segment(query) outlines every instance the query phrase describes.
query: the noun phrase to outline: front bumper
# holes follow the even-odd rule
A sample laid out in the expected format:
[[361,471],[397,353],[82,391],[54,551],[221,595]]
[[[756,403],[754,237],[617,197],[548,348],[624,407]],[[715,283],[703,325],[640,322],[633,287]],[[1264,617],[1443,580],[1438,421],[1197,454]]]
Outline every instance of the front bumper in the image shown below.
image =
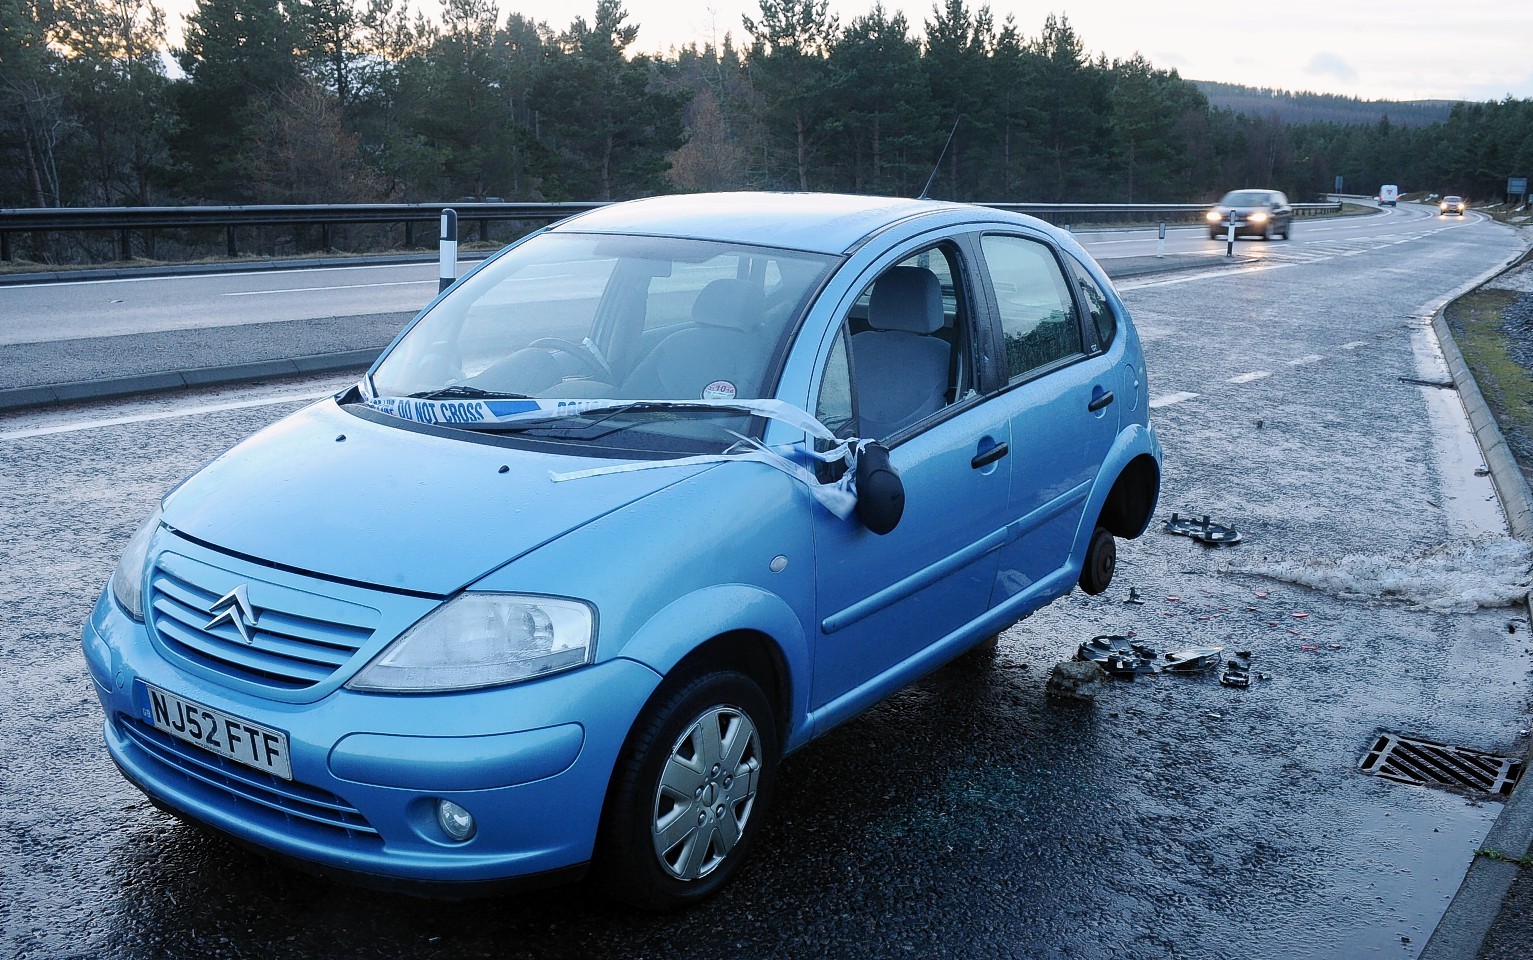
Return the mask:
[[[610,775],[631,724],[661,679],[652,670],[620,658],[541,680],[488,690],[436,695],[391,696],[355,693],[341,688],[312,703],[285,703],[254,696],[178,669],[158,653],[144,624],[127,617],[104,591],[82,633],[82,649],[105,714],[105,744],[124,776],[162,807],[308,869],[372,885],[434,893],[577,871],[591,856]],[[160,732],[149,721],[145,682],[213,709],[286,732],[293,778],[289,781],[240,765]],[[438,799],[452,800],[474,815],[478,829],[467,841],[453,842],[436,823]]]

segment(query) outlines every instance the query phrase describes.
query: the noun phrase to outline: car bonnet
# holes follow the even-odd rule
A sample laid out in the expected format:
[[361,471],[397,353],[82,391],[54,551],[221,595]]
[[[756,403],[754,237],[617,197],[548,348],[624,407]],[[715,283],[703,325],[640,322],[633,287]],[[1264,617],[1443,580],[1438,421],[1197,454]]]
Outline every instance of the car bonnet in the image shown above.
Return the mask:
[[270,426],[211,462],[165,498],[164,523],[182,534],[222,550],[283,567],[356,582],[446,596],[538,546],[661,489],[708,469],[708,465],[686,465],[557,482],[551,474],[580,470],[611,461],[547,454],[419,432],[352,416],[327,399]]

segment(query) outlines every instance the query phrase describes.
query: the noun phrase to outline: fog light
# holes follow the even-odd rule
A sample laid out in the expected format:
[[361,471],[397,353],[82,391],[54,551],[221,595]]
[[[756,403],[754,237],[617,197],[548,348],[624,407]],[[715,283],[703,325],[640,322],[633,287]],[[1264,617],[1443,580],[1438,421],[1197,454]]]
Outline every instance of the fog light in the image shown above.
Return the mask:
[[442,799],[437,801],[437,821],[441,829],[450,839],[460,842],[470,839],[475,834],[476,826],[474,818],[467,810],[452,801]]

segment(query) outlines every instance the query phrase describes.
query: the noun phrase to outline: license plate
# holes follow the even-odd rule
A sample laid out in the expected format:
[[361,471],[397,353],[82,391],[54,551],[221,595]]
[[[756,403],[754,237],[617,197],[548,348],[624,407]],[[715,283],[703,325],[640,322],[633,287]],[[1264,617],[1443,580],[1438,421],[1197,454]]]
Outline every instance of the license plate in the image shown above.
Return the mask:
[[286,734],[282,732],[185,699],[147,683],[143,683],[148,701],[147,718],[155,729],[237,763],[288,780],[292,779]]

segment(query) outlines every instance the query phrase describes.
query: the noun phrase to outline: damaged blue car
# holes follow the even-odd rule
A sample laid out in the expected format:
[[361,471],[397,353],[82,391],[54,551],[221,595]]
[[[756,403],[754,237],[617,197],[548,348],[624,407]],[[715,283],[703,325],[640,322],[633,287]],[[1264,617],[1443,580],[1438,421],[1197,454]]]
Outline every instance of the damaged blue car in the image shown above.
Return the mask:
[[105,715],[105,744],[122,773],[160,807],[304,869],[361,884],[451,896],[591,874],[617,900],[663,911],[701,901],[730,880],[762,830],[781,758],[1076,587],[1100,593],[1113,577],[1117,540],[1144,532],[1159,494],[1161,449],[1150,423],[1143,351],[1129,315],[1102,271],[1068,234],[1028,217],[950,202],[829,195],[744,193],[653,198],[594,209],[518,241],[465,275],[420,313],[356,385],[285,418],[222,454],[168,493],[135,533],[83,630],[83,652]]

